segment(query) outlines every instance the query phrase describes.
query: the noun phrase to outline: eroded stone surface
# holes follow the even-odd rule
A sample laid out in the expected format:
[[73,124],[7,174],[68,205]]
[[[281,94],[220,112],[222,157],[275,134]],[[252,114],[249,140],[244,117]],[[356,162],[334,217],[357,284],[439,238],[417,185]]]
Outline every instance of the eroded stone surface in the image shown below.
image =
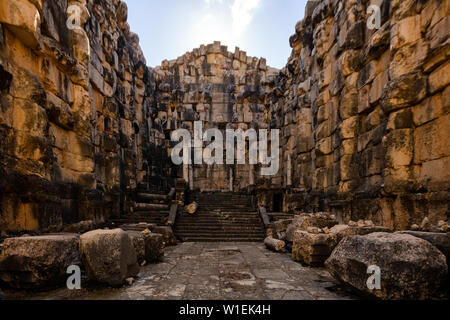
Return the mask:
[[141,300],[151,299],[170,299],[174,300],[183,299],[203,300],[212,299],[222,300],[233,299],[267,299],[271,300],[284,299],[302,300],[331,299],[352,299],[348,295],[333,291],[328,288],[335,288],[336,283],[326,270],[306,268],[299,264],[292,261],[287,254],[275,253],[265,249],[264,244],[242,243],[183,243],[175,247],[167,248],[165,257],[161,263],[147,266],[142,268],[137,280],[132,286],[116,289],[101,289],[74,291],[70,292],[65,289],[38,295],[22,296],[10,291],[6,293],[6,298],[41,299],[133,299]]

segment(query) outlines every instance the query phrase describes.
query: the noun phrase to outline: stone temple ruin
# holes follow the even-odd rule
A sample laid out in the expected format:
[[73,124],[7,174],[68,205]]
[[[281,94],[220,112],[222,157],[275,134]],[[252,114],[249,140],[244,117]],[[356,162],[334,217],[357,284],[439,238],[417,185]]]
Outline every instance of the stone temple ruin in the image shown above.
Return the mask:
[[[332,0],[308,1],[304,19],[295,26],[295,33],[289,40],[293,51],[285,67],[279,71],[267,65],[265,58],[253,58],[237,47],[233,53],[219,42],[201,46],[175,60],[166,61],[156,68],[148,68],[136,34],[132,33],[127,22],[127,5],[119,0],[2,0],[0,4],[0,201],[0,282],[19,288],[32,288],[64,283],[67,266],[82,264],[90,279],[116,286],[139,273],[139,266],[162,258],[164,246],[186,241],[265,241],[269,249],[291,253],[294,260],[316,267],[327,267],[332,276],[357,290],[386,299],[431,297],[447,275],[449,247],[448,224],[450,192],[450,46],[449,42],[450,0]],[[174,165],[169,155],[177,143],[170,138],[177,129],[192,131],[199,120],[206,129],[280,130],[280,168],[274,176],[260,175],[261,164],[194,164]],[[368,266],[376,263],[385,273],[384,288],[374,293],[365,287]],[[389,268],[404,260],[412,260],[410,283],[398,283],[399,275]],[[369,5],[380,6],[380,28],[368,28]],[[68,28],[68,8],[75,6],[80,12],[80,26]],[[111,259],[115,277],[101,267],[102,259]],[[43,249],[53,252],[44,261],[35,253]],[[375,247],[380,261],[373,261]],[[394,248],[405,249],[401,255]]]

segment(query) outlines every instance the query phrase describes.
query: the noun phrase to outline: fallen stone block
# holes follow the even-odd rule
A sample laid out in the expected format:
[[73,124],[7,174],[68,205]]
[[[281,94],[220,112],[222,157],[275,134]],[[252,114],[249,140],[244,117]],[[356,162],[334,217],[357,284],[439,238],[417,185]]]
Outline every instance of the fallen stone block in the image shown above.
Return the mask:
[[285,246],[286,246],[285,242],[281,240],[276,239],[269,237],[267,237],[264,242],[266,247],[271,250],[277,252],[285,252],[286,250]]
[[[385,300],[418,299],[422,300],[430,298],[440,286],[447,274],[448,270],[445,257],[438,249],[425,240],[407,234],[373,233],[365,236],[353,236],[347,237],[341,241],[325,264],[326,267],[333,276],[345,285],[357,291]],[[370,290],[367,285],[369,276],[368,271],[368,266],[376,266],[380,268],[381,290]]]
[[79,236],[72,234],[55,234],[32,237],[28,236],[17,238],[10,238],[5,240],[2,245],[2,253],[0,257],[0,280],[13,288],[22,289],[38,289],[62,285],[65,283],[67,276],[66,272],[68,267],[72,265],[80,265],[79,242]]
[[317,213],[315,214],[307,214],[295,217],[293,221],[288,227],[286,231],[286,238],[288,242],[293,242],[294,237],[294,233],[298,230],[306,231],[310,227],[316,227],[321,229],[326,228],[331,228],[339,223],[334,216],[327,213]]
[[164,255],[164,252],[165,244],[163,235],[156,233],[147,233],[149,234],[144,234],[145,244],[145,261],[148,263],[156,262],[160,260]]
[[87,272],[90,279],[116,287],[124,284],[126,279],[137,275],[140,269],[138,264],[136,255],[132,241],[125,231],[118,229],[112,230],[96,230],[83,234],[80,238],[80,251],[81,257]]
[[165,248],[163,236],[160,234],[148,232],[130,231],[126,231],[133,243],[139,265],[144,265],[148,263],[159,261],[164,255],[164,248]]
[[164,240],[165,246],[172,246],[177,245],[177,240],[175,236],[171,227],[169,226],[157,226],[150,229],[153,233],[161,234],[162,235]]
[[126,231],[126,232],[133,244],[137,259],[138,262],[141,266],[145,264],[146,260],[145,259],[145,239],[144,234],[138,231]]
[[299,262],[303,262],[314,267],[323,267],[324,263],[330,256],[337,243],[336,235],[330,234],[315,234],[304,231],[297,230],[294,235],[292,251],[292,260]]

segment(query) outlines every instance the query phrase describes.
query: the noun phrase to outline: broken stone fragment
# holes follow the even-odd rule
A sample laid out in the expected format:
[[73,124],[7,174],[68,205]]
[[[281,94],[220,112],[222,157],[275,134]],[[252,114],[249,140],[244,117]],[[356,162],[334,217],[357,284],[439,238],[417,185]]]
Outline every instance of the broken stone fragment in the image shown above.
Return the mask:
[[120,229],[112,230],[96,230],[83,234],[80,238],[80,252],[83,263],[90,279],[98,282],[107,284],[116,287],[123,285],[126,279],[135,276],[139,273],[140,268],[137,262],[137,259],[132,240],[129,237],[126,232]]
[[[428,299],[436,292],[447,275],[448,269],[445,257],[438,249],[426,241],[407,234],[374,233],[369,235],[347,237],[341,241],[325,264],[326,267],[333,276],[344,284],[356,290],[383,300]],[[367,271],[369,266],[378,266],[381,271],[381,290],[370,290],[367,284],[368,276]]]
[[185,210],[188,214],[192,215],[196,213],[198,209],[199,205],[195,202],[193,202],[193,203],[187,206],[186,206]]
[[14,288],[23,289],[40,289],[59,286],[64,284],[67,277],[66,272],[68,267],[72,265],[80,265],[79,244],[79,236],[72,234],[54,234],[56,235],[30,236],[25,236],[18,238],[10,238],[5,240],[2,245],[2,253],[0,256],[0,280]]
[[295,232],[294,237],[292,251],[292,258],[294,261],[303,262],[314,267],[322,267],[325,261],[328,259],[337,243],[337,237],[333,234],[316,234],[298,230]]
[[285,246],[286,246],[285,242],[281,240],[276,239],[269,237],[267,237],[264,242],[266,247],[271,250],[277,252],[285,252],[286,250]]
[[[293,221],[287,229],[286,234],[286,238],[288,242],[293,242],[293,239],[295,231],[300,230],[307,231],[309,227],[320,229],[326,228],[331,228],[339,223],[338,222],[335,217],[333,217],[327,213],[308,214],[295,217]],[[319,230],[314,229],[312,233],[319,233]]]
[[420,226],[420,229],[423,231],[431,231],[433,226],[432,225],[429,219],[427,218],[429,217],[425,217],[422,222]]

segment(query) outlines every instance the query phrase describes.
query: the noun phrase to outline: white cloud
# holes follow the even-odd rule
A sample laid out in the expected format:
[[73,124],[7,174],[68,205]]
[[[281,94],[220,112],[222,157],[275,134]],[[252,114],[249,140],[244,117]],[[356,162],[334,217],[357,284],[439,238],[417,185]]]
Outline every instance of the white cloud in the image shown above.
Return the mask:
[[222,4],[223,2],[223,0],[204,0],[204,2],[208,5],[212,5],[217,3]]
[[[232,13],[233,33],[238,36],[241,35],[246,28],[250,23],[253,17],[253,12],[260,4],[261,0],[235,0],[231,8]],[[209,1],[215,1],[213,0],[206,0]]]

